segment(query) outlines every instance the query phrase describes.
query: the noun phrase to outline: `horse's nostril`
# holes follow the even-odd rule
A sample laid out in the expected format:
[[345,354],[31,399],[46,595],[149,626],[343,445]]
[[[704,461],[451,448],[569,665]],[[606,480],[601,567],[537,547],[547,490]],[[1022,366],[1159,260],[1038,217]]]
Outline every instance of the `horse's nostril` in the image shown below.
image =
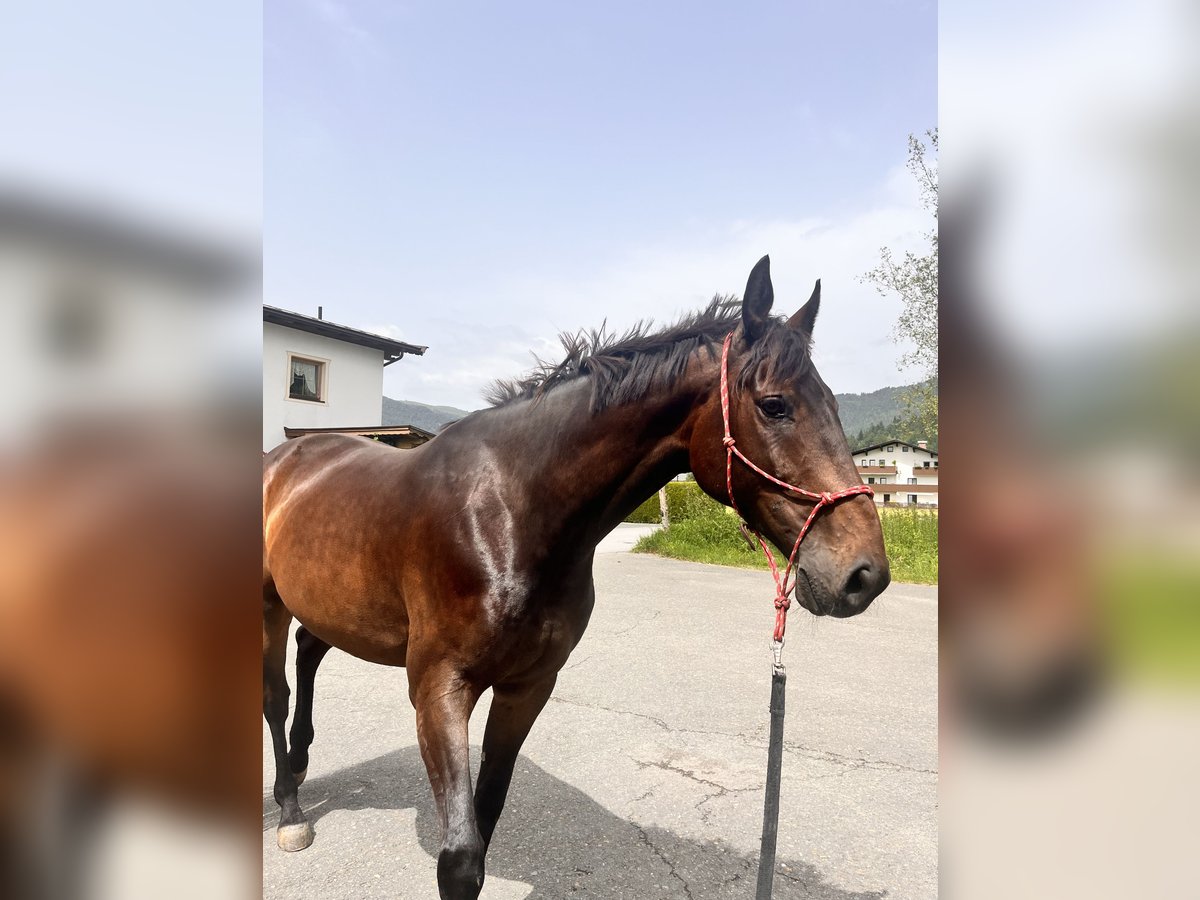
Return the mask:
[[870,573],[870,566],[866,565],[861,565],[852,572],[845,585],[844,592],[848,599],[855,599],[863,590],[869,579]]
[[851,572],[843,588],[843,597],[845,602],[854,607],[865,607],[888,586],[890,578],[886,565],[881,568],[867,561],[861,561]]

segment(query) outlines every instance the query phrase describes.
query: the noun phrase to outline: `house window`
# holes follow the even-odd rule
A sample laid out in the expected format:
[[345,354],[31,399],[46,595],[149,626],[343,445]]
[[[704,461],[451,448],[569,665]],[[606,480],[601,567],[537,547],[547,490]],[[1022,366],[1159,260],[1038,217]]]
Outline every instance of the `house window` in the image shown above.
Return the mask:
[[913,485],[917,484],[917,478],[915,477],[911,477],[907,478],[907,484],[913,484]]
[[887,483],[887,479],[886,476],[881,476],[880,478],[879,476],[877,483],[882,484]]
[[923,461],[923,467],[927,468],[931,466],[929,461],[925,461],[924,463]]
[[885,504],[891,502],[891,495],[889,494],[884,494],[883,497],[883,501]]
[[874,477],[868,477],[867,481],[869,485],[870,484],[875,484],[876,480]]
[[906,445],[901,447],[901,451],[905,453],[906,453],[910,452],[910,448]]
[[894,445],[889,445],[885,448],[885,452],[894,452],[895,448]]
[[917,505],[917,494],[908,494],[908,503],[912,505]]
[[288,399],[316,402],[324,402],[325,398],[327,361],[319,360],[289,354]]

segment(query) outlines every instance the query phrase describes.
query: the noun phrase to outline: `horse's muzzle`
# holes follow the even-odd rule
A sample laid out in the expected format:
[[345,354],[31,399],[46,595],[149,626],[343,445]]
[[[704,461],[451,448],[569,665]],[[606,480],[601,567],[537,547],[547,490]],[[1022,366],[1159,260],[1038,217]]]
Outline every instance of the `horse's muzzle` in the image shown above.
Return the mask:
[[815,578],[804,568],[799,568],[795,591],[795,599],[805,609],[814,615],[847,618],[865,611],[877,596],[890,585],[890,571],[886,560],[879,564],[867,559],[858,561],[836,590],[828,589],[819,577]]

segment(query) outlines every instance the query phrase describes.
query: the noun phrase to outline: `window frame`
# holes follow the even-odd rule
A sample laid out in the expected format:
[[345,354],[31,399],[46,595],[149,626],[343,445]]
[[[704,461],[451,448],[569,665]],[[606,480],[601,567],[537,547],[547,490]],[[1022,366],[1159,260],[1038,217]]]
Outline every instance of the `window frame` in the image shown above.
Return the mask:
[[[326,405],[328,401],[328,386],[331,361],[325,358],[297,351],[287,351],[285,378],[285,401]],[[292,396],[291,389],[293,374],[293,360],[298,360],[318,366],[318,382],[317,389],[318,399],[314,400]]]

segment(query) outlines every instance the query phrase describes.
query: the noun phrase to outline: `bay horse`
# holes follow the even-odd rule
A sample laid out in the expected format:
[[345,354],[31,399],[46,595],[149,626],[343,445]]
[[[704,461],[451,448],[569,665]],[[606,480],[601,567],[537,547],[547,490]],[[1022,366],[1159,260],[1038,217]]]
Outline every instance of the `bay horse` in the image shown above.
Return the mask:
[[[810,361],[811,337],[820,302],[820,282],[804,307],[786,321],[770,316],[774,296],[767,256],[752,269],[742,301],[717,297],[703,310],[660,332],[641,324],[617,339],[598,331],[563,337],[567,358],[520,381],[497,384],[492,408],[469,415],[423,446],[402,452],[350,435],[312,435],[283,443],[264,459],[264,714],[271,732],[276,768],[274,795],[282,810],[276,840],[283,850],[302,850],[314,837],[296,796],[309,764],[314,672],[331,646],[373,663],[406,667],[419,741],[443,829],[436,876],[444,900],[474,900],[482,888],[485,854],[504,804],[519,749],[553,690],[557,674],[584,633],[595,599],[592,566],[597,543],[674,475],[690,470],[705,493],[728,506],[731,490],[747,522],[779,547],[790,549],[814,504],[738,464],[727,481],[718,349],[729,335],[729,424],[742,452],[779,478],[820,492],[862,484],[837,416],[836,401]],[[797,601],[813,614],[845,617],[864,611],[890,580],[878,514],[870,497],[858,495],[821,512],[799,551]],[[472,790],[467,720],[487,688],[493,691],[477,781]],[[289,694],[284,667],[291,618],[298,619],[297,706],[289,741],[285,731]]]

